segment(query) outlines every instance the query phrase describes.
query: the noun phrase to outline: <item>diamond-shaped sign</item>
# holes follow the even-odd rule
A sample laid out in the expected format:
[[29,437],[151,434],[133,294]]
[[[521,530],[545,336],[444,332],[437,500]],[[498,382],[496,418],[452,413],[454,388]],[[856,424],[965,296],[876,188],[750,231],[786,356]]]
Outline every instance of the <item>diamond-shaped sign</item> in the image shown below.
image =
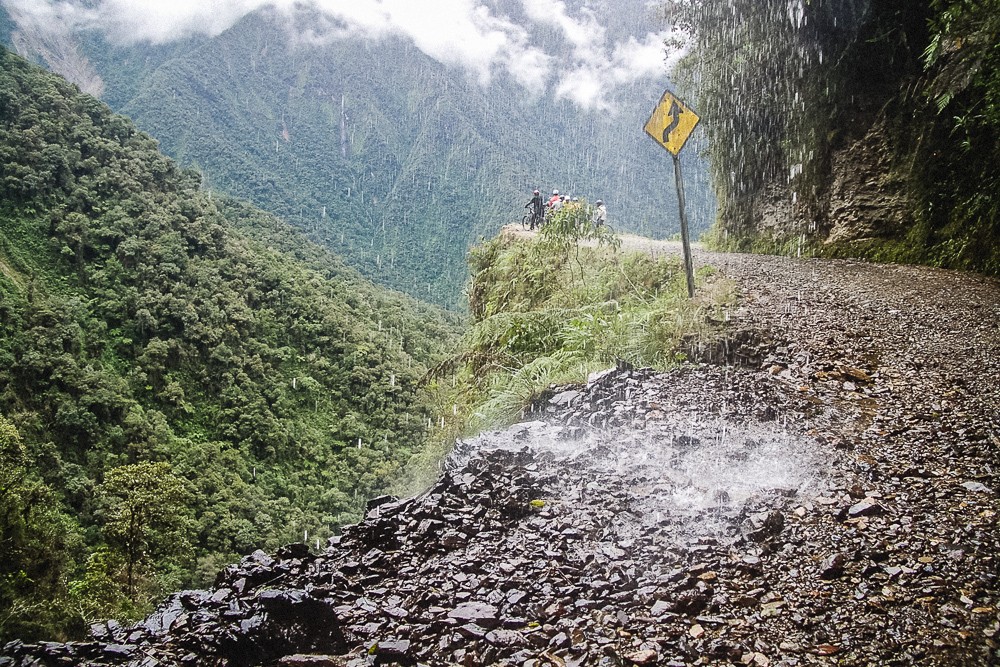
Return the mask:
[[644,127],[645,132],[668,151],[677,156],[697,124],[701,118],[670,92],[666,91]]

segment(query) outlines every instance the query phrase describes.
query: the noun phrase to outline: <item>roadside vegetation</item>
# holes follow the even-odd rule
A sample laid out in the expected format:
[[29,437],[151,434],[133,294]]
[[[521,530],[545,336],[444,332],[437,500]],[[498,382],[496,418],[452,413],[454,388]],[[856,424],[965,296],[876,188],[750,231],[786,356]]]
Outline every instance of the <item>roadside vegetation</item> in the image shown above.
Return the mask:
[[438,418],[430,445],[401,491],[413,491],[436,475],[436,465],[455,439],[512,423],[530,411],[532,402],[556,384],[584,383],[590,373],[621,363],[667,369],[687,360],[685,350],[716,335],[721,306],[734,300],[734,285],[707,266],[698,270],[696,299],[688,299],[682,259],[675,256],[652,257],[648,252],[624,251],[612,228],[591,224],[585,204],[557,211],[533,238],[507,230],[475,247],[468,256],[472,276],[467,290],[472,320],[457,354],[434,370],[431,386],[437,392]]

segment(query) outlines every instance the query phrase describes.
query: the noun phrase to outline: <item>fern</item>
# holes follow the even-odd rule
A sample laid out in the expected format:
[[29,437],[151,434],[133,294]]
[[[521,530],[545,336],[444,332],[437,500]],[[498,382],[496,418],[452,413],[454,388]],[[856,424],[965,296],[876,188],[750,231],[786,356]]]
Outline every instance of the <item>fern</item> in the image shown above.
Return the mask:
[[585,379],[589,368],[586,357],[579,353],[570,351],[559,351],[550,356],[537,358],[507,376],[497,376],[489,399],[478,408],[474,415],[474,425],[480,429],[514,422],[537,395],[553,384]]

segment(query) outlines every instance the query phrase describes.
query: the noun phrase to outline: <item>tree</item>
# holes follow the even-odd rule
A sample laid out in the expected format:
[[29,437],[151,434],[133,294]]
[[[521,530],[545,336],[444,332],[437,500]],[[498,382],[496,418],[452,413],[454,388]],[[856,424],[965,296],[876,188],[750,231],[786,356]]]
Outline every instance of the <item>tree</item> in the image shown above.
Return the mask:
[[615,250],[620,249],[621,241],[609,226],[595,224],[593,212],[588,202],[568,202],[560,209],[551,213],[542,228],[541,234],[544,245],[556,252],[565,255],[570,249],[574,249],[574,258],[581,271],[581,281],[582,279],[583,266],[580,261],[579,250],[581,243],[588,242],[600,247],[606,245]]
[[[0,49],[0,352],[0,415],[10,415],[9,429],[0,418],[0,640],[65,637],[83,631],[83,620],[104,615],[136,617],[161,590],[207,584],[213,567],[257,548],[272,549],[308,532],[320,538],[361,515],[373,476],[349,475],[344,443],[330,426],[349,416],[365,443],[390,443],[377,465],[359,460],[386,483],[424,435],[423,400],[414,389],[425,368],[453,343],[459,318],[374,286],[322,248],[308,243],[282,222],[244,204],[199,191],[200,178],[155,153],[155,143],[70,86]],[[111,470],[136,461],[170,461],[171,468],[151,463]],[[189,530],[185,516],[196,519],[199,531]],[[64,157],[71,171],[57,171]]]
[[0,560],[0,643],[16,637],[27,639],[49,636],[63,636],[75,630],[74,620],[66,609],[65,577],[73,544],[78,537],[65,516],[58,511],[51,490],[27,470],[28,457],[18,431],[12,423],[0,414],[0,552],[3,556]]
[[190,550],[191,523],[187,515],[188,494],[181,479],[174,475],[168,463],[141,462],[116,468],[109,472],[97,490],[98,499],[102,506],[104,523],[103,534],[110,548],[122,558],[126,572],[126,592],[134,602],[137,597],[136,577],[144,566],[159,564],[187,554]]

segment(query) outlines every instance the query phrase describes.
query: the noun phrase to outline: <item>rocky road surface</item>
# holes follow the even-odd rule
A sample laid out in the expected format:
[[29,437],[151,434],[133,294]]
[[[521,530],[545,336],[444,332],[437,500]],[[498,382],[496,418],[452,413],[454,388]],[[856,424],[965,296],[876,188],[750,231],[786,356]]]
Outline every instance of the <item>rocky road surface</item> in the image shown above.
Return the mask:
[[[713,264],[739,284],[740,298],[728,314],[724,341],[688,341],[693,362],[667,374],[621,367],[591,378],[586,386],[552,388],[520,425],[458,444],[439,483],[418,498],[372,500],[366,518],[317,554],[295,544],[272,556],[259,551],[221,573],[214,590],[177,593],[149,618],[130,627],[99,623],[88,643],[5,646],[0,665],[505,665],[541,666],[697,665],[1000,665],[1000,527],[1000,284],[972,275],[903,266],[704,253],[696,261]],[[643,241],[631,246],[653,253],[676,251],[674,246]]]

